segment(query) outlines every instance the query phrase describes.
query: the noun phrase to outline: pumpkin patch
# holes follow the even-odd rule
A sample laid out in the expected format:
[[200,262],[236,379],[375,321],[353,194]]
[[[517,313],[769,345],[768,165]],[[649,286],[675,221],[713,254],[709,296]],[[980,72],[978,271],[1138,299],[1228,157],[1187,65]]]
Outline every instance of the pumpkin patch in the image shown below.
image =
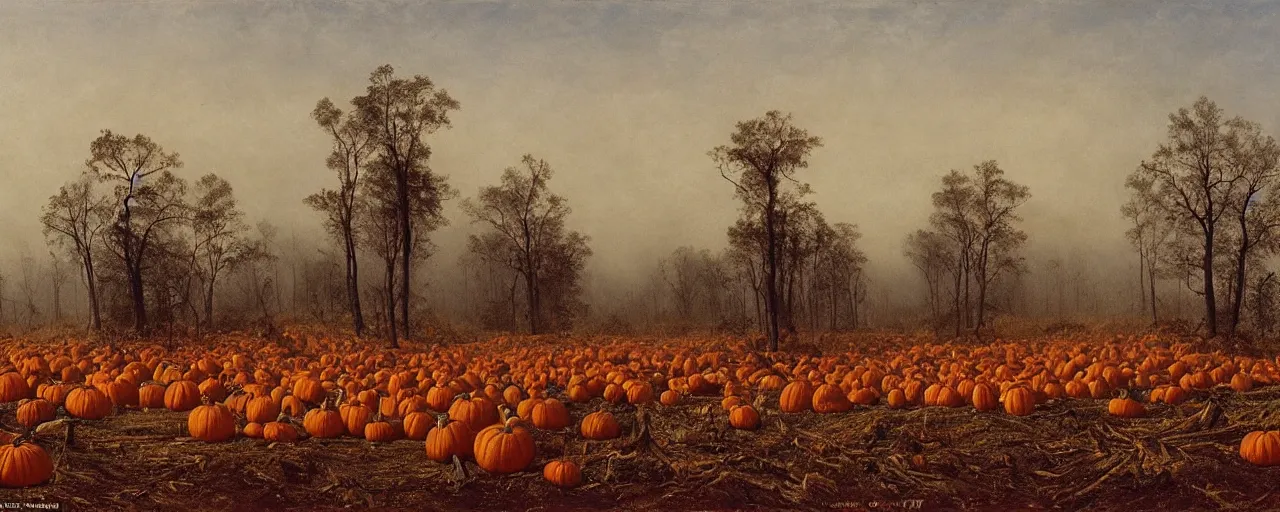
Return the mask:
[[[20,469],[1,475],[4,485],[39,488],[52,478],[44,448],[65,443],[61,418],[77,419],[77,435],[111,435],[135,421],[179,423],[165,434],[179,447],[189,439],[248,453],[271,453],[291,459],[295,450],[365,450],[341,470],[354,471],[371,461],[429,464],[447,480],[503,482],[513,474],[543,473],[541,479],[526,480],[567,494],[617,484],[609,457],[690,472],[671,452],[729,471],[722,452],[782,438],[791,464],[832,464],[849,455],[833,441],[847,435],[862,436],[866,456],[917,475],[946,470],[956,460],[939,436],[958,428],[980,438],[1012,429],[1035,436],[1103,436],[1087,442],[1107,450],[1137,449],[1122,440],[1166,428],[1174,446],[1197,454],[1200,431],[1229,444],[1239,472],[1280,465],[1280,436],[1261,424],[1231,440],[1233,419],[1214,408],[1241,407],[1237,395],[1279,392],[1280,361],[1206,352],[1151,336],[1094,340],[1038,339],[980,345],[931,342],[902,337],[821,355],[757,352],[736,338],[659,340],[596,339],[587,344],[565,340],[542,345],[525,338],[503,338],[467,345],[405,348],[391,352],[327,334],[289,332],[283,341],[228,335],[200,348],[149,344],[123,345],[20,346],[7,349],[11,366],[0,381],[12,389],[7,423],[41,432],[7,434],[1,463]],[[1064,424],[1106,423],[1100,434],[1065,430]],[[57,373],[38,364],[12,365],[36,357],[65,364]],[[71,454],[97,445],[78,441]]]

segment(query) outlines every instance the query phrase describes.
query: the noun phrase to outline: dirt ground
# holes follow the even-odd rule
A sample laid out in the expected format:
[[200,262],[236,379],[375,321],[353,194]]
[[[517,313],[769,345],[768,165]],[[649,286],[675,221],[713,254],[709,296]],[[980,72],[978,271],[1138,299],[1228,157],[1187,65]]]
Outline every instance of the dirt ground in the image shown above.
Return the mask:
[[[489,476],[469,462],[461,475],[455,466],[428,461],[420,440],[374,445],[357,439],[304,440],[292,445],[242,438],[230,443],[208,444],[186,439],[185,413],[134,411],[74,425],[68,444],[66,419],[41,427],[36,439],[55,458],[55,477],[51,483],[24,490],[0,490],[4,502],[57,502],[66,510],[546,510],[1126,510],[1260,510],[1279,507],[1280,468],[1257,468],[1239,459],[1237,445],[1247,430],[1280,428],[1280,389],[1273,387],[1249,393],[1207,392],[1178,407],[1149,405],[1150,417],[1131,420],[1109,417],[1103,400],[1066,400],[1047,403],[1028,417],[933,407],[902,411],[864,407],[845,414],[777,414],[775,396],[766,396],[762,430],[751,432],[730,429],[716,397],[694,397],[676,407],[609,405],[599,400],[570,407],[575,426],[561,432],[535,431],[539,453],[530,472],[504,477]],[[612,410],[622,423],[624,437],[610,442],[584,442],[574,429],[584,414],[601,408]],[[548,460],[566,455],[584,464],[584,486],[565,492],[543,481],[540,468]],[[916,453],[924,456],[925,466],[911,462]],[[1,416],[12,422],[11,403]]]

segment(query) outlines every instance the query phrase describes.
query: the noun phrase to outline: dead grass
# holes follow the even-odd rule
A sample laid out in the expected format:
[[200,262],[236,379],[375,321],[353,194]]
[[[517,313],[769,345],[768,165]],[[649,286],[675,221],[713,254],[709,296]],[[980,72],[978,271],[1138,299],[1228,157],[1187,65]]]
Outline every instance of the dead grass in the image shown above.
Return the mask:
[[[1215,509],[1252,510],[1280,506],[1280,498],[1271,491],[1280,469],[1251,467],[1236,454],[1239,441],[1247,430],[1280,428],[1280,387],[1248,393],[1208,392],[1179,407],[1149,405],[1150,418],[1127,420],[1106,416],[1104,400],[1065,400],[1047,404],[1027,418],[941,407],[896,411],[874,406],[839,415],[779,415],[774,407],[763,408],[763,429],[753,433],[730,429],[716,397],[694,397],[678,407],[635,408],[595,402],[570,408],[575,420],[600,407],[615,412],[627,437],[609,442],[586,442],[573,431],[537,431],[538,457],[529,472],[507,477],[491,477],[468,462],[463,476],[452,466],[426,461],[422,442],[406,441],[374,445],[357,439],[305,440],[291,445],[242,438],[230,443],[210,444],[185,439],[185,414],[164,411],[128,412],[97,422],[76,422],[68,444],[68,419],[43,426],[36,437],[56,461],[55,479],[47,485],[5,492],[5,501],[58,501],[76,510],[326,510],[343,508],[403,510],[698,510],[711,509],[808,510],[863,509],[870,501],[922,500],[924,509],[1029,509],[1050,508],[1102,510]],[[564,456],[583,462],[585,486],[568,492],[543,482],[539,470],[547,460]],[[916,468],[909,460],[922,453],[928,466]],[[3,412],[7,422],[12,422],[11,403]]]

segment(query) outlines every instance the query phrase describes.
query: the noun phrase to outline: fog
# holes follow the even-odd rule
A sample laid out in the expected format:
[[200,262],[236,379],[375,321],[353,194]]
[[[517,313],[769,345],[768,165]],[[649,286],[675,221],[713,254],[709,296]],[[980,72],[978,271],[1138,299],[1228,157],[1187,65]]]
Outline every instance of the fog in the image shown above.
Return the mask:
[[[0,3],[0,218],[0,263],[47,252],[38,217],[49,196],[83,170],[89,143],[103,130],[146,135],[183,158],[187,180],[214,171],[230,181],[249,220],[268,220],[282,232],[323,245],[320,217],[301,200],[335,180],[324,164],[330,142],[309,115],[317,100],[328,96],[341,106],[364,89],[371,70],[390,63],[400,75],[426,74],[461,103],[450,129],[430,136],[432,167],[468,198],[530,152],[555,168],[551,189],[569,200],[569,226],[591,238],[587,299],[642,286],[660,259],[682,244],[717,251],[727,245],[726,230],[738,216],[739,203],[706,152],[728,142],[735,123],[774,109],[792,113],[796,124],[824,140],[801,173],[828,221],[858,224],[877,301],[912,302],[923,285],[903,253],[904,236],[926,224],[942,174],[993,159],[1032,195],[1021,211],[1029,241],[1024,253],[1033,276],[1049,257],[1074,261],[1120,305],[1130,304],[1127,287],[1138,258],[1124,237],[1124,177],[1163,140],[1169,114],[1206,94],[1226,110],[1280,132],[1280,5],[1264,2],[675,2],[216,2],[15,2]],[[473,227],[453,199],[444,207],[451,223],[432,236],[437,248],[417,286],[447,288]]]

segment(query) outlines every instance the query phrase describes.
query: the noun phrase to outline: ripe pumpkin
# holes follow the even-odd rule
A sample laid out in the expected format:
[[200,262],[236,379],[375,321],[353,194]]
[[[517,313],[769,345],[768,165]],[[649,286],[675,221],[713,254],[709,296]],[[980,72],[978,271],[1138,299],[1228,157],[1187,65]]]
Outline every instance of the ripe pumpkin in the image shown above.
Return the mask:
[[503,400],[509,407],[516,407],[523,398],[523,394],[520,388],[514,385],[508,385],[503,392]]
[[332,438],[337,437],[345,433],[345,426],[339,412],[329,408],[329,400],[324,400],[320,407],[307,412],[303,420],[303,426],[310,436],[318,438]]
[[520,419],[508,418],[504,425],[494,425],[487,427],[477,434],[473,448],[476,462],[482,469],[493,474],[507,474],[522,471],[532,463],[535,455],[534,439],[529,431],[519,424]]
[[873,387],[865,387],[854,391],[850,394],[849,399],[851,403],[856,405],[871,406],[876,405],[879,400],[879,396]]
[[264,427],[261,423],[250,422],[245,425],[242,430],[242,434],[246,437],[253,438],[262,438],[264,435]]
[[364,438],[370,442],[392,442],[399,438],[399,433],[393,424],[385,419],[381,414],[377,414],[369,423],[365,425],[364,432]]
[[33,429],[40,424],[54,419],[56,415],[56,407],[51,403],[43,399],[36,399],[32,400],[24,399],[20,404],[16,411],[16,417],[19,424],[28,429]]
[[620,436],[620,426],[612,414],[607,411],[597,411],[587,415],[582,421],[580,426],[581,432],[584,438],[594,440],[607,440],[616,438]]
[[281,415],[276,421],[269,422],[262,427],[262,437],[268,441],[290,443],[298,440],[299,434],[296,428],[285,416]]
[[447,415],[442,414],[437,416],[436,426],[430,430],[425,439],[425,448],[428,459],[438,462],[449,462],[455,455],[461,458],[471,457],[473,452],[474,436],[467,424],[463,422],[450,420]]
[[626,391],[627,402],[633,405],[640,405],[652,402],[654,398],[653,386],[647,382],[641,382],[629,387]]
[[471,430],[477,432],[488,426],[498,423],[499,419],[499,412],[497,406],[487,398],[482,396],[463,393],[456,398],[448,410],[448,415],[452,420],[465,422]]
[[429,389],[426,396],[428,407],[432,410],[438,412],[444,412],[448,411],[455,395],[452,390],[445,386],[437,385]]
[[809,382],[805,380],[796,380],[787,384],[779,398],[779,408],[784,413],[798,413],[813,409],[814,390]]
[[1167,405],[1177,405],[1186,401],[1188,394],[1184,388],[1176,386],[1170,386],[1165,389],[1162,399]]
[[190,411],[200,405],[201,401],[201,395],[198,387],[194,382],[187,380],[178,380],[168,385],[164,397],[165,407],[171,411],[180,412]]
[[960,393],[950,386],[942,386],[939,392],[936,405],[940,406],[956,408],[965,405],[965,402]]
[[122,379],[114,381],[106,386],[106,393],[115,406],[122,408],[135,408],[139,407],[140,397],[139,389],[137,385],[128,380]]
[[68,414],[74,417],[89,420],[99,420],[110,414],[112,408],[112,404],[109,398],[99,390],[87,386],[74,389],[69,393],[64,406]]
[[296,381],[293,386],[292,395],[305,402],[314,404],[319,403],[325,399],[326,392],[321,381],[315,378],[304,378]]
[[570,420],[569,414],[564,404],[555,398],[550,398],[536,403],[532,408],[530,415],[534,426],[539,429],[550,430],[562,429],[570,425]]
[[971,402],[976,410],[981,411],[989,411],[994,410],[999,407],[998,397],[991,387],[984,383],[978,383],[973,386],[971,394]]
[[1140,402],[1127,398],[1113,398],[1108,405],[1108,410],[1111,415],[1126,418],[1136,418],[1145,416],[1145,409]]
[[407,414],[402,421],[402,426],[404,433],[406,439],[421,441],[425,440],[430,430],[435,424],[434,419],[430,413],[418,411]]
[[339,414],[343,421],[346,432],[355,437],[364,438],[366,427],[374,413],[371,409],[359,402],[353,402],[339,407]]
[[1033,393],[1030,389],[1023,387],[1015,387],[1010,389],[1005,393],[1004,402],[1004,406],[1006,413],[1016,416],[1027,416],[1034,412],[1036,403]]
[[220,442],[228,440],[235,436],[236,428],[234,418],[230,410],[221,404],[212,404],[206,396],[206,403],[193,409],[188,416],[188,431],[192,437],[207,442]]
[[1280,465],[1280,431],[1252,431],[1245,435],[1241,443],[1239,451],[1241,457],[1250,463],[1259,466],[1269,466]]
[[261,396],[248,401],[245,410],[245,417],[247,421],[264,424],[273,421],[279,416],[280,412],[279,406],[272,400],[270,396]]
[[760,418],[758,413],[751,405],[740,405],[732,408],[729,413],[729,418],[730,424],[733,428],[747,430],[756,430],[760,425]]
[[47,452],[40,446],[30,442],[22,436],[0,447],[0,487],[9,488],[26,488],[46,482],[53,476],[53,463]]
[[39,397],[44,399],[57,406],[63,406],[68,395],[73,388],[73,386],[66,384],[56,384],[44,387],[43,391],[38,392]]
[[571,488],[576,487],[581,484],[582,479],[580,469],[576,463],[566,460],[555,460],[547,463],[544,467],[543,474],[545,480],[558,487],[567,488]]
[[603,393],[603,398],[607,401],[615,404],[619,403],[626,398],[625,392],[619,384],[610,383],[606,386]]
[[907,401],[905,392],[901,389],[891,389],[887,396],[887,404],[890,409],[901,409],[906,407],[908,402]]
[[22,399],[30,397],[32,391],[25,378],[17,372],[10,372],[0,375],[0,403],[16,402]]
[[1233,390],[1239,393],[1247,392],[1253,390],[1253,380],[1247,373],[1238,373],[1231,377],[1230,386]]
[[164,398],[166,388],[157,384],[145,384],[139,388],[139,406],[144,409],[159,409],[165,407]]
[[662,405],[667,406],[673,406],[678,404],[680,400],[680,394],[676,391],[672,389],[668,389],[661,394],[659,400]]
[[813,391],[811,408],[817,413],[822,414],[846,412],[852,408],[852,405],[841,388],[831,384],[823,384]]

